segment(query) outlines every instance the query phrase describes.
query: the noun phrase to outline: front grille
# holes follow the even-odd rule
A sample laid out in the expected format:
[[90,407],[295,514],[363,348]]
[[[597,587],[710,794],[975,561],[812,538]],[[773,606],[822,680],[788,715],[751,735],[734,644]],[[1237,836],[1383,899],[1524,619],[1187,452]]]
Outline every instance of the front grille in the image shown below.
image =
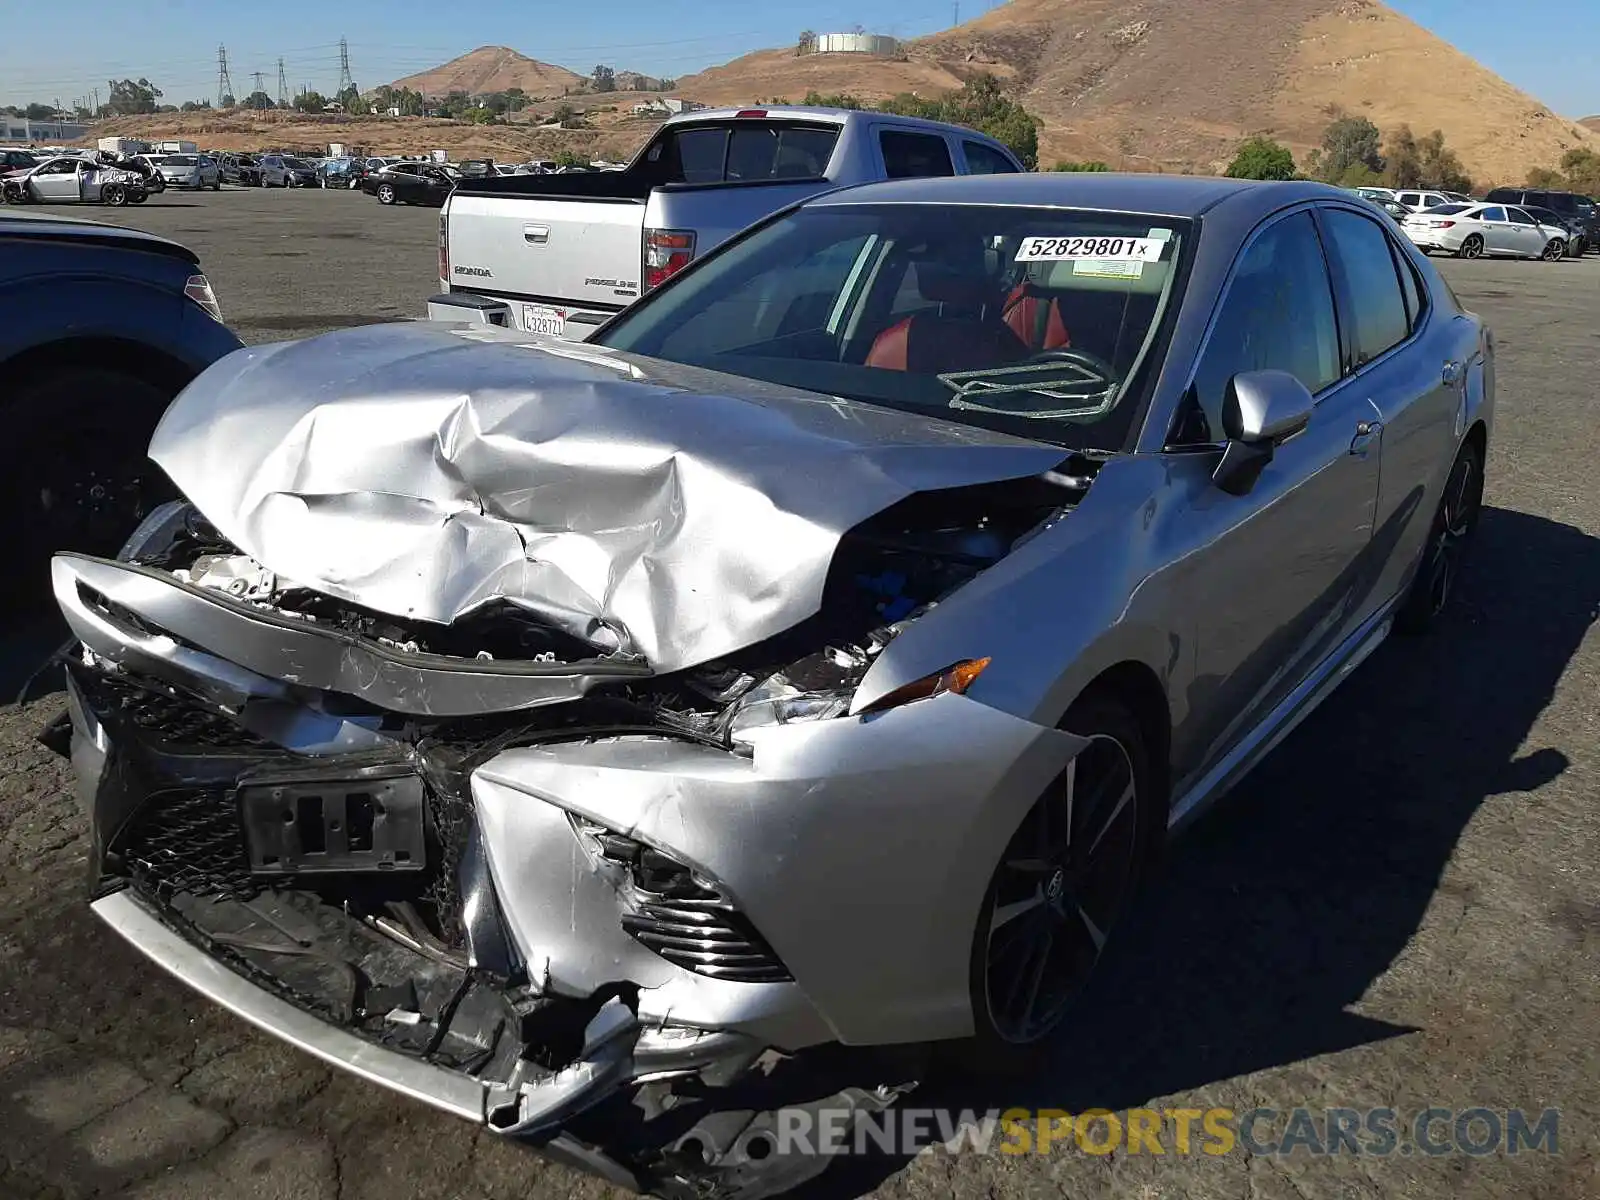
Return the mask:
[[163,901],[180,892],[203,897],[222,896],[247,899],[260,890],[251,878],[237,805],[226,792],[207,789],[182,789],[153,794],[120,838],[118,848],[137,887]]
[[222,750],[252,751],[272,748],[272,744],[245,729],[228,716],[174,690],[161,690],[123,678],[103,675],[96,678],[95,687],[107,713],[119,713],[140,729],[167,745]]
[[634,938],[669,962],[702,975],[738,982],[784,982],[792,978],[775,953],[744,916],[712,892],[702,898],[676,897],[672,899],[638,896],[635,909],[621,916],[623,928]]

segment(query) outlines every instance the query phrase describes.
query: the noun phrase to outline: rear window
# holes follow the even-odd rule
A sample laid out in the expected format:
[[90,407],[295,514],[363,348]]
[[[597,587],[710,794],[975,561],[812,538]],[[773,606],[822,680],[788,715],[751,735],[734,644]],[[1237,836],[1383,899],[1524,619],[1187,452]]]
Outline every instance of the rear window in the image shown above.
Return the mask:
[[685,126],[668,131],[646,154],[645,168],[658,183],[709,183],[812,179],[824,176],[840,131],[837,125],[811,125],[747,120],[736,124],[708,126]]
[[1473,206],[1462,204],[1446,204],[1428,210],[1428,216],[1451,215],[1462,212]]
[[942,136],[885,129],[879,136],[887,177],[891,179],[952,176],[954,171],[947,144]]

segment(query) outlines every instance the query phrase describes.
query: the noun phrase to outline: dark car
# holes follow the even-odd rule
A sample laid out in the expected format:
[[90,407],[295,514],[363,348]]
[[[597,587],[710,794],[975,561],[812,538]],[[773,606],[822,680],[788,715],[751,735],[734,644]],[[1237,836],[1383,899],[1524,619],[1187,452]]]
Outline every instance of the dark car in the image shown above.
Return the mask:
[[38,165],[41,160],[31,152],[14,149],[0,150],[0,175],[12,171],[29,169]]
[[228,153],[220,156],[219,163],[223,181],[241,186],[262,186],[262,169],[252,155]]
[[452,169],[429,163],[398,163],[364,177],[361,182],[361,189],[368,194],[376,196],[380,203],[387,205],[400,203],[442,206],[460,178],[460,174]]
[[10,580],[0,607],[13,611],[48,597],[48,558],[56,549],[93,545],[97,554],[113,555],[149,508],[165,498],[165,479],[145,458],[145,447],[168,402],[198,373],[242,344],[223,322],[214,295],[194,253],[176,243],[145,233],[87,221],[0,216],[0,394],[7,400],[7,462],[0,493],[9,502]]
[[1490,202],[1512,204],[1526,208],[1542,208],[1550,210],[1559,216],[1564,224],[1573,221],[1579,223],[1587,248],[1600,249],[1600,210],[1593,199],[1588,196],[1568,191],[1518,188],[1495,188],[1484,198]]

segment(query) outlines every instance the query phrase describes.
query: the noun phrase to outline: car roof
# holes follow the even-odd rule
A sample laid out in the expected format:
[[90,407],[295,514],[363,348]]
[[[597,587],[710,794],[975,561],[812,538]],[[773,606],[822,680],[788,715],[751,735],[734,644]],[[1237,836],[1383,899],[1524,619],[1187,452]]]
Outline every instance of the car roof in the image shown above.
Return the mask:
[[[946,133],[952,128],[951,123],[874,111],[802,105],[754,105],[695,110],[675,115],[663,123],[663,127],[673,127],[698,121],[724,121],[737,118],[740,113],[759,112],[772,119],[809,120],[842,125],[853,117],[872,117],[891,123]],[[962,128],[961,132],[976,139],[993,142],[993,137],[980,131]]]
[[14,239],[107,245],[162,254],[198,264],[198,255],[179,243],[142,231],[74,217],[15,215],[0,216],[0,240]]
[[875,203],[993,204],[1035,207],[1082,208],[1193,218],[1222,205],[1246,215],[1252,208],[1264,214],[1303,199],[1353,200],[1348,192],[1321,183],[1236,180],[1219,177],[1131,173],[1063,172],[1028,174],[998,174],[908,179],[874,183],[829,192],[809,202],[809,207]]

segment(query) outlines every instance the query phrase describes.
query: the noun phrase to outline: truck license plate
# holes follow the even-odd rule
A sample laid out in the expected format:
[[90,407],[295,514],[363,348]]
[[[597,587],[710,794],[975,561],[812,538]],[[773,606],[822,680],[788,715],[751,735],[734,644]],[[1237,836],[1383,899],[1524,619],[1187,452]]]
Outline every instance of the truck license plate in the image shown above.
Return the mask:
[[565,313],[561,310],[547,306],[526,304],[522,306],[523,316],[523,331],[528,332],[560,336],[564,334],[565,324]]

